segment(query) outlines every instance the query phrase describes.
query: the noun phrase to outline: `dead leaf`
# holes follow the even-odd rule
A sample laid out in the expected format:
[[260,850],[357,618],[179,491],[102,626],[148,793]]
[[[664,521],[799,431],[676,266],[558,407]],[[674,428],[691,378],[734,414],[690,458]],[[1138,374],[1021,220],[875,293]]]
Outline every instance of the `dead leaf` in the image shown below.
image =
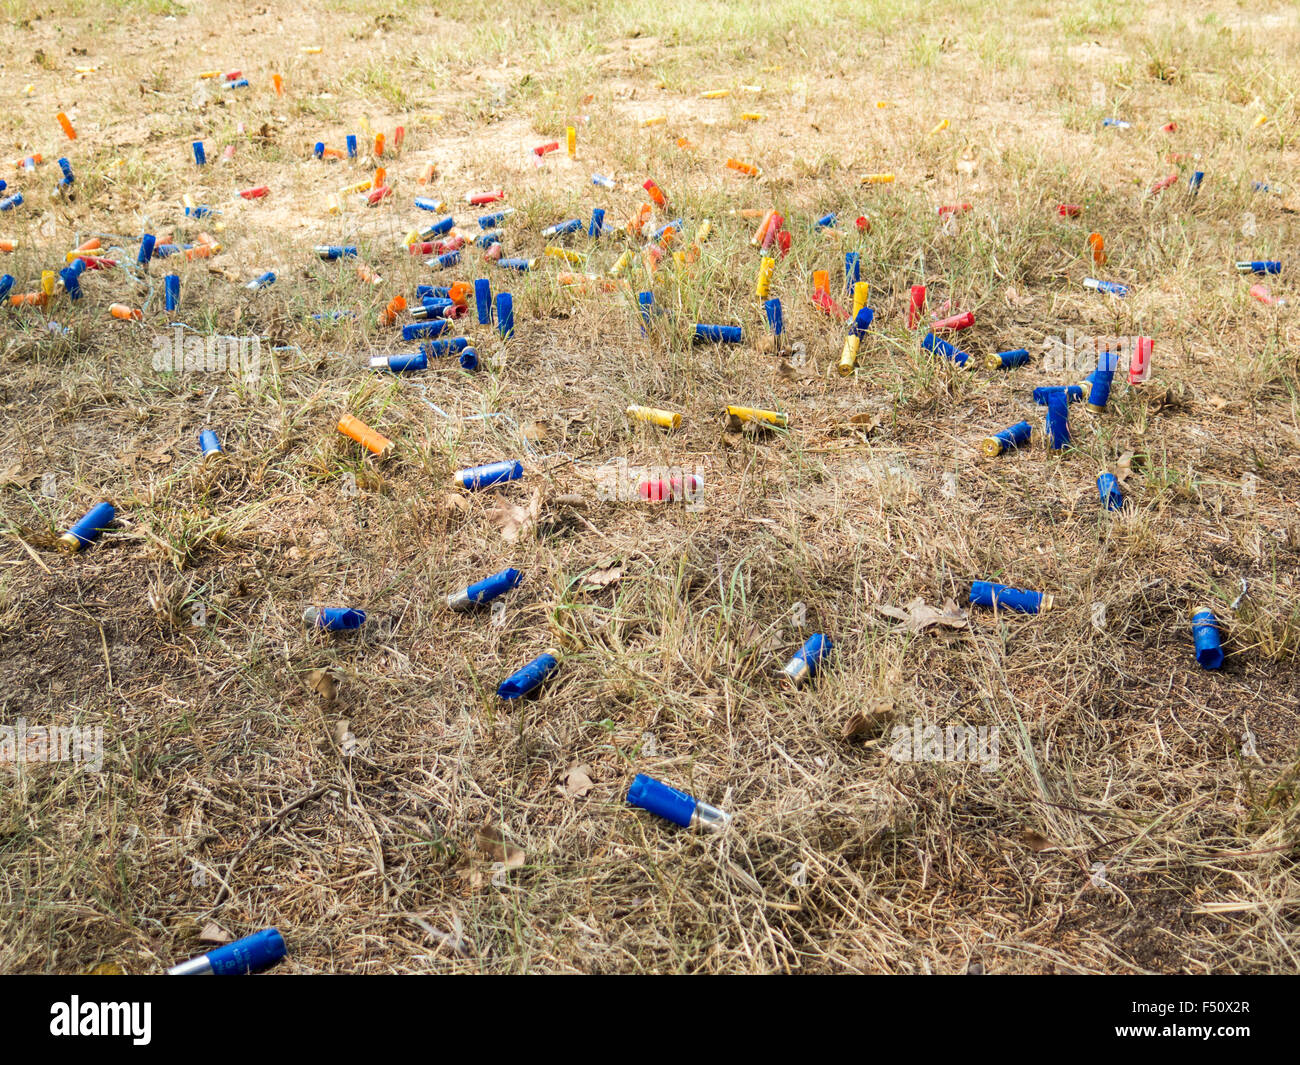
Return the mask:
[[548,428],[544,422],[536,421],[530,421],[521,426],[521,435],[525,441],[535,444],[539,443],[547,439],[549,435]]
[[585,765],[574,765],[567,771],[561,793],[570,798],[584,797],[590,792],[594,785],[590,775],[591,769]]
[[946,599],[941,608],[930,607],[922,598],[918,597],[902,608],[884,604],[875,604],[874,609],[879,613],[903,622],[908,631],[918,633],[937,625],[952,629],[967,627],[967,612],[959,607],[955,601],[950,598]]
[[882,412],[863,412],[852,415],[849,419],[849,425],[855,427],[861,435],[868,436],[882,425],[883,417]]
[[495,862],[500,862],[507,868],[519,868],[525,864],[525,853],[523,848],[506,841],[500,828],[492,825],[486,825],[478,831],[476,842],[478,847]]
[[1050,840],[1036,831],[1025,829],[1022,834],[1023,842],[1032,850],[1036,853],[1040,853],[1053,848],[1054,846]]
[[470,502],[466,496],[456,493],[448,493],[442,494],[437,503],[439,514],[446,520],[459,520],[468,515],[470,508]]
[[232,936],[223,928],[215,922],[209,922],[203,928],[197,937],[200,942],[218,944],[225,944],[232,941]]
[[500,529],[504,540],[509,543],[516,542],[530,530],[536,522],[540,514],[541,504],[541,488],[536,488],[527,506],[520,506],[503,500],[488,511],[488,515]]
[[1118,482],[1122,485],[1133,475],[1133,467],[1135,455],[1133,451],[1127,451],[1122,454],[1115,463],[1114,474]]
[[310,688],[323,699],[326,705],[332,705],[336,699],[338,688],[337,682],[331,673],[325,669],[317,669],[308,674],[307,681]]
[[23,475],[21,471],[21,464],[16,464],[0,473],[0,487],[22,486],[28,483],[34,478],[34,474]]
[[593,570],[583,578],[582,590],[586,591],[602,589],[620,580],[623,574],[622,567],[614,566],[609,568]]
[[849,742],[866,738],[881,731],[893,712],[893,700],[883,698],[874,700],[866,710],[853,713],[844,723],[841,733],[841,738]]

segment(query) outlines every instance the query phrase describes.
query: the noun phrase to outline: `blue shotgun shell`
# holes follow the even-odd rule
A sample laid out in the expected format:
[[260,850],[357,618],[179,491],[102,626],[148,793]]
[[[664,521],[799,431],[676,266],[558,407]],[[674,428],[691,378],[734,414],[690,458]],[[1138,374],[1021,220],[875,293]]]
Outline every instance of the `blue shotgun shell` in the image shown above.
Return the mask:
[[572,233],[582,228],[582,220],[579,218],[572,218],[544,229],[541,234],[543,238],[549,238],[561,235]]
[[1281,273],[1282,265],[1281,261],[1271,260],[1263,260],[1259,261],[1240,261],[1235,264],[1237,270],[1244,273],[1263,274],[1270,274],[1275,275]]
[[970,354],[957,348],[949,342],[936,336],[931,331],[922,340],[923,349],[948,358],[953,361],[956,365],[964,367],[970,359]]
[[199,435],[199,444],[202,455],[206,458],[215,455],[224,453],[216,432],[210,429],[202,429]]
[[655,309],[653,291],[644,291],[637,294],[638,306],[642,320],[642,332],[644,335],[651,326],[651,319]]
[[60,537],[60,547],[66,550],[78,551],[94,542],[108,525],[115,519],[116,511],[112,504],[102,501],[94,507]]
[[141,237],[137,259],[138,265],[145,265],[149,262],[153,255],[156,243],[156,239],[155,235],[148,233],[144,233]]
[[659,226],[653,233],[651,239],[653,243],[658,243],[671,228],[676,232],[680,232],[684,224],[684,219],[678,218]]
[[497,267],[504,269],[510,269],[522,272],[526,272],[532,269],[534,261],[526,258],[503,258],[497,261]]
[[1204,172],[1200,171],[1195,171],[1189,179],[1188,185],[1189,191],[1193,194],[1198,193],[1204,178]]
[[445,269],[457,265],[461,259],[461,251],[458,249],[441,255],[435,258],[425,261],[425,265],[439,269]]
[[59,158],[57,162],[64,176],[58,184],[65,185],[72,185],[75,179],[70,162],[67,158]]
[[1052,597],[1035,591],[1017,589],[987,581],[976,581],[972,583],[969,599],[970,605],[1010,609],[1017,612],[1035,614],[1050,608],[1053,602]]
[[384,356],[375,356],[370,358],[369,365],[371,369],[386,369],[391,372],[396,373],[422,371],[428,369],[428,357],[422,350],[417,352]]
[[457,471],[453,476],[460,485],[469,490],[478,490],[523,478],[523,466],[519,461],[506,460],[498,462]]
[[637,774],[628,790],[626,802],[682,827],[690,827],[697,805],[697,800],[688,794],[643,774]]
[[270,285],[276,281],[276,274],[272,271],[267,271],[253,281],[248,283],[245,287],[251,290],[259,289]]
[[764,302],[764,310],[767,321],[774,336],[779,337],[784,333],[783,313],[780,298],[771,298]]
[[856,252],[846,252],[845,258],[846,292],[851,296],[855,284],[861,281],[860,270],[860,255]]
[[213,975],[242,975],[262,970],[275,964],[288,954],[286,944],[277,929],[269,928],[229,944],[224,945],[206,955]]
[[5,297],[17,282],[14,276],[6,273],[0,277],[0,298]]
[[349,133],[346,137],[346,147],[348,158],[355,158],[357,154],[357,136]]
[[743,338],[742,327],[706,324],[696,323],[693,328],[693,338],[697,340],[713,343],[741,343]]
[[1202,607],[1193,613],[1192,619],[1195,656],[1199,665],[1206,670],[1217,670],[1222,666],[1224,659],[1216,617],[1210,609]]
[[480,229],[485,230],[491,230],[497,228],[506,218],[515,213],[515,209],[511,208],[507,208],[497,212],[486,214],[477,218],[477,223]]
[[417,298],[424,300],[429,298],[438,299],[450,299],[450,288],[445,286],[417,285],[416,292]]
[[342,631],[359,629],[366,619],[365,611],[352,608],[308,607],[304,612],[304,620],[315,627],[331,631]]
[[817,227],[828,228],[836,226],[837,215],[834,211],[817,219],[815,223]]
[[1060,450],[1070,443],[1070,434],[1068,420],[1068,401],[1064,390],[1058,390],[1050,393],[1047,399],[1047,407],[1045,423],[1046,436],[1050,447],[1054,450]]
[[430,340],[421,345],[421,351],[429,358],[444,357],[457,354],[468,348],[468,339],[464,337],[455,337]]
[[1083,283],[1085,287],[1101,292],[1111,294],[1123,298],[1130,294],[1130,287],[1121,283],[1090,278],[1085,278]]
[[1107,511],[1117,511],[1122,509],[1124,500],[1117,478],[1112,473],[1103,473],[1098,478],[1097,485],[1101,502]]
[[420,307],[411,307],[411,316],[418,321],[427,321],[431,319],[444,319],[456,313],[451,308],[456,306],[455,300],[443,299],[439,296],[427,296],[420,300]]
[[353,257],[357,256],[357,247],[348,245],[319,245],[314,248],[315,254],[320,258],[326,260],[334,260]]
[[84,267],[82,260],[78,259],[75,265],[70,265],[60,270],[59,275],[64,289],[71,300],[80,299],[83,293],[80,287],[80,275]]
[[404,325],[402,329],[402,340],[413,340],[423,337],[436,337],[452,326],[450,320],[443,318],[433,318]]
[[1084,391],[1081,385],[1070,385],[1068,386],[1041,386],[1034,388],[1032,396],[1035,404],[1042,406],[1047,404],[1050,396],[1054,393],[1064,393],[1068,403],[1082,401],[1084,397]]
[[1088,382],[1090,386],[1087,399],[1087,407],[1094,412],[1101,412],[1105,410],[1111,389],[1114,373],[1113,369],[1109,370],[1098,369],[1089,375]]
[[860,337],[864,336],[869,329],[874,319],[874,310],[867,306],[863,306],[849,324],[848,333]]
[[1026,349],[1013,349],[988,356],[985,364],[991,369],[1000,369],[1007,370],[1027,364],[1030,360],[1030,352]]
[[268,928],[225,945],[173,967],[168,970],[168,975],[243,975],[260,971],[272,966],[286,956],[287,948],[281,935],[276,928]]
[[601,235],[604,226],[605,210],[601,208],[597,208],[593,210],[590,222],[588,228],[588,236],[595,238]]
[[323,157],[325,146],[324,142],[317,141],[314,146],[313,151],[314,156],[319,159]]
[[474,289],[477,317],[479,324],[490,325],[492,320],[492,296],[490,279],[480,278],[474,281]]
[[502,682],[497,689],[497,696],[508,701],[520,698],[537,689],[558,666],[558,658],[548,653],[543,653]]
[[496,295],[496,316],[499,332],[502,338],[510,339],[514,331],[514,320],[513,299],[511,294],[507,292],[501,292]]
[[813,634],[783,668],[782,673],[796,686],[800,685],[818,671],[822,662],[833,648],[833,641],[823,634]]
[[164,277],[164,287],[165,309],[169,311],[175,311],[178,307],[180,296],[180,277],[176,274],[169,274]]
[[1030,442],[1032,435],[1032,426],[1027,421],[1021,421],[983,440],[983,450],[986,455],[993,457],[1026,445]]
[[191,144],[196,165],[201,166],[205,165],[206,161],[206,156],[203,141],[195,141]]
[[0,211],[8,211],[23,203],[23,197],[21,193],[15,193],[10,196],[0,200]]
[[522,579],[521,572],[513,568],[507,568],[448,596],[448,605],[451,609],[463,611],[490,602],[518,586]]
[[466,347],[460,353],[459,358],[459,362],[462,368],[471,371],[476,371],[479,367],[478,353],[474,347]]

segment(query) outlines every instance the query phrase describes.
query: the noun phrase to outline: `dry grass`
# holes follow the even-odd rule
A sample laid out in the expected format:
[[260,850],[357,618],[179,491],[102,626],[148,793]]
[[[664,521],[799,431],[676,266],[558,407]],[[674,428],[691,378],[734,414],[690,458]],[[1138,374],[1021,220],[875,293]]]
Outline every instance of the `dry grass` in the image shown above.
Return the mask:
[[[814,5],[505,3],[491,24],[411,3],[334,0],[316,11],[75,1],[37,17],[6,4],[4,122],[10,154],[43,152],[37,175],[4,174],[29,202],[0,223],[21,246],[0,264],[24,289],[88,233],[110,233],[132,259],[140,230],[189,236],[179,198],[220,205],[218,257],[181,265],[184,321],[199,331],[265,336],[260,380],[154,372],[149,341],[167,325],[156,291],[142,325],[107,318],[106,305],[151,298],[118,271],[86,275],[81,302],[7,312],[0,456],[0,723],[103,725],[105,770],[30,765],[0,788],[0,970],[70,972],[109,961],[146,973],[203,949],[196,932],[211,920],[237,935],[274,923],[291,945],[290,971],[895,972],[1256,972],[1300,969],[1300,670],[1297,331],[1293,309],[1250,302],[1234,259],[1288,258],[1297,240],[1297,18],[1289,5],[1075,3]],[[792,369],[757,347],[692,347],[677,325],[642,338],[632,295],[562,289],[556,260],[519,277],[466,264],[515,294],[518,335],[505,345],[471,325],[487,369],[393,380],[364,370],[368,354],[408,349],[375,321],[389,297],[431,277],[399,247],[426,162],[441,169],[431,195],[505,186],[518,213],[507,225],[507,255],[540,256],[542,226],[605,205],[613,222],[632,215],[652,174],[688,226],[715,223],[698,264],[655,278],[658,305],[763,336],[747,209],[780,208],[795,238],[774,285],[808,362]],[[1067,334],[1156,336],[1154,380],[1117,388],[1105,415],[1072,410],[1075,450],[982,458],[980,438],[1022,418],[1040,422],[1028,390],[1077,378],[1045,366],[1043,340]],[[973,578],[1054,592],[1057,609],[1036,619],[974,612],[966,629],[910,635],[873,607],[965,596]],[[925,280],[931,300],[978,313],[959,345],[976,353],[1027,346],[1035,363],[1008,375],[932,362],[901,323],[909,285]],[[843,251],[860,250],[878,321],[852,378],[835,373],[841,331],[806,302],[814,268],[841,276]],[[395,201],[330,217],[325,200],[368,168],[309,158],[364,125],[408,140],[388,165]],[[889,729],[915,722],[998,727],[998,767],[891,760]],[[622,804],[633,773],[647,772],[737,814],[720,837],[681,831]],[[602,500],[598,478],[619,463],[700,470],[707,486],[699,510]],[[500,619],[448,614],[446,593],[511,564],[526,574]],[[517,456],[526,481],[448,510],[452,470]],[[53,551],[53,538],[100,497],[117,501],[121,519],[100,545],[72,559]],[[507,708],[493,697],[499,680],[549,646],[563,667],[538,700]],[[797,694],[776,683],[780,663],[817,630],[837,641],[826,674]],[[1230,659],[1213,675],[1192,661],[1187,611],[1205,601],[1218,611]],[[313,637],[298,618],[311,602],[363,606],[371,619],[357,638]],[[789,411],[789,432],[728,434],[717,417],[728,402]],[[390,460],[366,460],[332,428],[349,411],[399,442]],[[1136,454],[1123,515],[1099,511],[1094,479],[1126,451]],[[541,490],[539,521],[517,544],[504,541],[490,509]],[[382,286],[310,256],[320,242],[359,244]],[[1189,166],[1207,173],[1201,196],[1142,194],[1158,176]],[[578,163],[526,154],[581,115]],[[253,88],[196,98],[198,71],[239,67]],[[684,412],[671,435],[626,423],[629,402]],[[229,458],[204,470],[194,441],[204,424],[219,430]],[[1132,282],[1130,300],[1101,299],[1080,285],[1086,275]],[[72,199],[48,197],[58,154],[78,173]],[[593,248],[590,269],[605,272],[625,244],[615,237]],[[848,718],[883,714],[865,739],[841,739]],[[564,793],[575,763],[595,781],[585,798]],[[762,165],[758,181],[722,169],[729,155]],[[1094,268],[1085,237],[1103,232],[1111,261]],[[280,281],[255,295],[239,284],[270,268]],[[234,189],[269,184],[266,202],[231,201]],[[935,205],[974,204],[946,231]],[[62,109],[81,131],[69,145],[52,121]],[[622,577],[591,591],[585,575],[613,566]],[[871,171],[895,171],[894,186],[857,187]],[[188,143],[201,137],[211,164],[196,172]],[[1081,220],[1057,220],[1058,202],[1086,204]],[[358,313],[331,327],[309,317],[333,309]],[[594,171],[620,175],[614,193],[588,183]],[[338,682],[330,699],[311,684],[320,669]],[[811,225],[835,209],[836,233]]]

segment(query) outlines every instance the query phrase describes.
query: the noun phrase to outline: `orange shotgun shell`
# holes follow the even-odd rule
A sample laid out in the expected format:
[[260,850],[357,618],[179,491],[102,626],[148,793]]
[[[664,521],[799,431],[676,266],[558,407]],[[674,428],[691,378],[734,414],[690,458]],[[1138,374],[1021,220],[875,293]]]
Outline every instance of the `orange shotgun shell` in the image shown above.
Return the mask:
[[395,448],[394,443],[352,415],[343,415],[338,424],[338,431],[359,443],[369,451],[378,456],[383,457]]

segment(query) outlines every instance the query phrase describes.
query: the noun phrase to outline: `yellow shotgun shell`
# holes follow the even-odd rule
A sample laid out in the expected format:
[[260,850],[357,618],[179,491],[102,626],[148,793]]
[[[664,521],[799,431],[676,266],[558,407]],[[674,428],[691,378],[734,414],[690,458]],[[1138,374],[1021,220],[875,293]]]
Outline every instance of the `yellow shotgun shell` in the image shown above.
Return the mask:
[[566,129],[566,141],[567,153],[570,158],[575,158],[576,154],[576,128],[569,125]]
[[938,123],[930,132],[932,135],[947,129],[949,126],[949,120],[945,118]]
[[854,370],[860,347],[860,338],[855,334],[850,334],[845,340],[838,366],[838,370],[841,375],[851,374]]
[[618,277],[625,272],[632,262],[634,257],[634,253],[631,249],[627,249],[622,254],[610,270],[611,277]]
[[869,296],[869,283],[865,282],[855,282],[853,289],[851,318],[856,318],[859,311],[866,306]]
[[707,240],[712,230],[712,221],[706,218],[701,224],[696,237],[696,243],[701,244]]
[[786,414],[778,412],[740,406],[730,405],[725,409],[728,417],[743,421],[766,424],[777,427],[784,428],[788,425],[788,418]]
[[664,428],[677,429],[681,423],[681,414],[664,410],[635,405],[630,405],[626,411],[627,416],[635,420],[646,421]]
[[725,89],[708,90],[702,93],[700,98],[705,99],[719,99],[729,96],[731,90]]
[[645,128],[667,124],[667,116],[655,116],[650,118],[643,120],[641,124],[643,128]]
[[896,176],[892,173],[874,173],[866,175],[861,179],[860,184],[865,185],[871,185],[893,183]]
[[582,265],[586,260],[586,256],[576,250],[568,249],[553,246],[549,246],[544,249],[544,255],[549,257],[560,258],[570,263]]
[[761,260],[756,287],[756,296],[761,299],[767,299],[770,293],[771,281],[776,263],[775,257],[764,256]]
[[352,415],[343,415],[338,424],[338,431],[342,433],[360,444],[375,455],[382,457],[394,449],[394,443]]

